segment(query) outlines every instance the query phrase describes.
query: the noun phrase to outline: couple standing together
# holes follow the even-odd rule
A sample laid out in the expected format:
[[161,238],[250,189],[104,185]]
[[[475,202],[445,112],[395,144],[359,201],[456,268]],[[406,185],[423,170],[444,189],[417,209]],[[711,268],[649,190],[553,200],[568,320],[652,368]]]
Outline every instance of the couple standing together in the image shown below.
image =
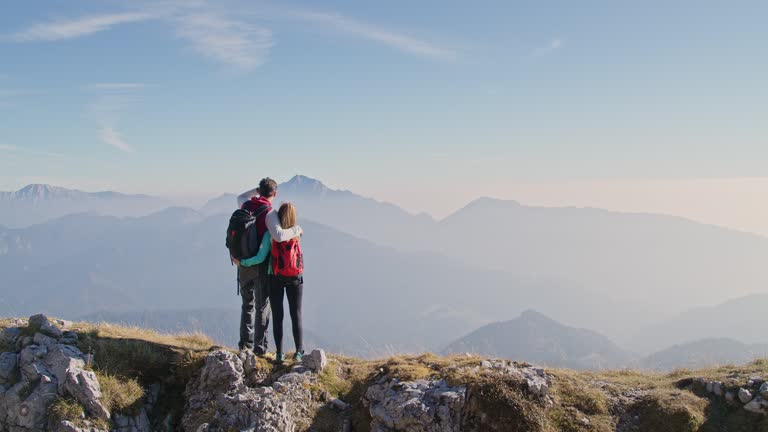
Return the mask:
[[249,220],[243,239],[245,257],[232,256],[232,262],[238,266],[238,277],[242,305],[239,348],[251,350],[258,355],[266,355],[268,351],[267,333],[270,319],[270,310],[274,320],[273,333],[276,346],[276,361],[284,361],[283,338],[284,296],[287,296],[296,351],[293,358],[300,361],[303,355],[303,335],[301,310],[303,289],[303,260],[299,241],[303,231],[296,223],[296,212],[293,203],[282,203],[278,210],[272,209],[272,203],[277,194],[277,183],[268,177],[259,182],[259,187],[238,196],[238,205]]

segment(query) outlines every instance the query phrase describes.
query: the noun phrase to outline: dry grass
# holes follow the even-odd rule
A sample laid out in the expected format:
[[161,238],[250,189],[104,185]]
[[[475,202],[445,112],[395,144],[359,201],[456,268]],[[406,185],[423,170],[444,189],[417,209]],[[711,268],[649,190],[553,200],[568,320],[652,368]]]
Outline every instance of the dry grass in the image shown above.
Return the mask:
[[135,378],[122,378],[99,372],[96,373],[101,388],[102,396],[101,401],[108,410],[113,413],[134,413],[139,407],[144,396],[144,390]]
[[85,412],[83,406],[78,402],[69,398],[57,398],[51,405],[48,410],[53,419],[57,421],[70,421],[77,424],[83,421],[85,417]]

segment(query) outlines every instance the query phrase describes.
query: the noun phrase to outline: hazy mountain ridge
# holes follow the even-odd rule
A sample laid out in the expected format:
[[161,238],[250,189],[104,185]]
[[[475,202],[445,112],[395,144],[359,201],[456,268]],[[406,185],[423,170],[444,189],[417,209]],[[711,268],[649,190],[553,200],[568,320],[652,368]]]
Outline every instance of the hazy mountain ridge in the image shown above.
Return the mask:
[[516,319],[488,324],[456,340],[446,347],[443,352],[447,354],[468,352],[486,356],[520,360],[555,367],[565,367],[579,369],[595,369],[629,367],[635,362],[636,356],[621,349],[606,337],[594,331],[566,326],[536,311],[527,310]]
[[0,224],[10,227],[21,228],[41,223],[63,216],[80,213],[94,213],[119,216],[141,216],[164,209],[171,204],[167,200],[147,195],[133,195],[110,191],[88,192],[41,184],[32,184],[14,192],[6,192],[0,193]]
[[[72,215],[22,230],[6,229],[0,235],[0,270],[4,275],[4,283],[0,290],[0,314],[19,315],[35,310],[70,318],[103,311],[114,313],[159,309],[197,309],[201,307],[236,308],[240,300],[235,294],[235,269],[230,266],[223,240],[227,214],[204,218],[192,209],[169,209],[146,217],[120,218],[90,214]],[[577,319],[578,315],[569,313],[573,300],[589,298],[595,304],[606,301],[577,288],[552,282],[523,280],[501,272],[478,271],[436,254],[405,253],[344,234],[329,227],[303,220],[306,263],[305,312],[307,326],[330,345],[342,347],[345,352],[363,355],[381,355],[402,351],[413,352],[439,348],[459,334],[463,334],[491,320],[500,319],[528,307],[535,307],[565,319]],[[16,291],[19,286],[35,287],[30,290]],[[617,318],[612,316],[602,316],[606,322]],[[181,223],[186,218],[193,218],[189,223]],[[490,298],[498,300],[488,306]],[[606,307],[608,313],[616,308]]]
[[768,357],[768,344],[747,344],[730,338],[706,338],[671,346],[647,357],[642,362],[644,368],[668,371],[679,368],[687,368],[691,369],[716,366],[745,364],[756,359]]

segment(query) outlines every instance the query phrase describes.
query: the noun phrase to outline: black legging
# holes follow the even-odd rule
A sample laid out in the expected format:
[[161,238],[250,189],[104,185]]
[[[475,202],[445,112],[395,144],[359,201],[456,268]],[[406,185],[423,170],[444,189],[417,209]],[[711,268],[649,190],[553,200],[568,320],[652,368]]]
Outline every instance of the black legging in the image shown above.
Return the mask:
[[287,295],[289,306],[289,311],[291,318],[293,335],[297,352],[303,352],[303,338],[302,315],[301,310],[303,290],[303,276],[292,277],[278,276],[272,276],[270,279],[270,303],[273,319],[273,332],[277,353],[283,353],[282,338],[283,340],[283,322],[284,312],[283,303],[284,291]]

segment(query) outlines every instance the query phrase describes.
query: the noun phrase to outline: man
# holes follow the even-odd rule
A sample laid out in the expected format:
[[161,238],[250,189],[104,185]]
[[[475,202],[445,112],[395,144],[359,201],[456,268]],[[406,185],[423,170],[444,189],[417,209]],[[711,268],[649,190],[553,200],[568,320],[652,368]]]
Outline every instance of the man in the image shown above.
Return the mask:
[[[241,287],[240,291],[242,300],[239,349],[251,349],[258,355],[265,355],[268,349],[267,334],[269,319],[268,261],[263,264],[252,267],[238,267],[238,278]],[[238,196],[238,204],[242,209],[247,210],[256,215],[255,227],[256,237],[249,239],[248,243],[257,248],[268,229],[273,240],[280,242],[300,236],[303,232],[298,225],[289,229],[283,229],[280,225],[277,211],[273,210],[271,204],[277,194],[277,183],[270,178],[265,178],[260,181],[258,188],[244,193]]]

